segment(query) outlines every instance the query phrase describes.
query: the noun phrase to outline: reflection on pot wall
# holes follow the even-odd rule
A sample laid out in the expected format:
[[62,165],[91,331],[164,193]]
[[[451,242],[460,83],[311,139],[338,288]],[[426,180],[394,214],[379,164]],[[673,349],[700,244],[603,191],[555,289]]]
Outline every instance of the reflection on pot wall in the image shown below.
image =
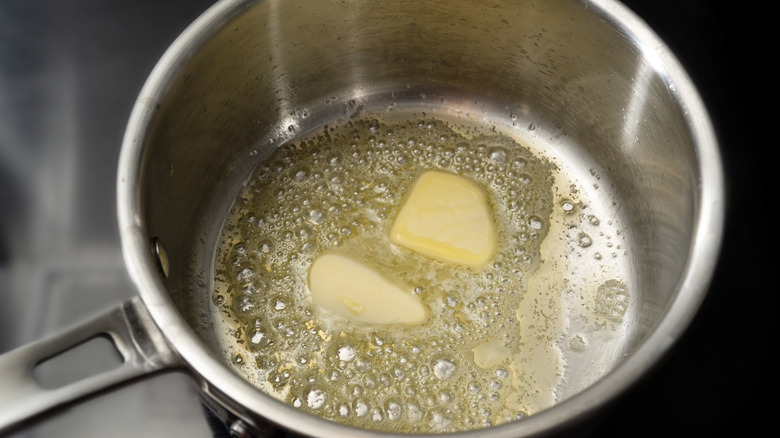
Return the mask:
[[[212,2],[179,2],[121,1],[106,5],[86,0],[72,0],[67,6],[36,1],[0,3],[0,298],[0,352],[58,329],[98,309],[116,303],[134,293],[125,275],[116,232],[114,181],[119,144],[132,102],[155,61],[176,35]],[[111,394],[18,432],[15,436],[102,436],[109,426],[115,436],[170,436],[172,428],[189,436],[210,436],[188,379],[171,374]],[[715,391],[711,383],[724,375],[727,368],[712,341],[712,326],[700,325],[650,383],[629,396],[624,406],[666,407],[665,412],[680,430],[702,432],[717,431],[733,425],[732,417],[745,418],[746,409],[717,401],[729,399],[730,384]],[[725,66],[713,60],[723,47],[725,22],[737,26],[739,9],[725,14],[707,1],[655,2],[636,0],[626,2],[662,30],[661,34],[681,56],[713,108],[719,123],[719,131],[731,140],[734,127],[747,126],[737,114],[727,118],[721,112],[735,91],[722,88]],[[647,425],[643,411],[621,406],[598,436],[618,436],[640,423],[648,436],[658,435],[670,423],[661,418]],[[716,292],[699,322],[708,324],[707,310],[719,316],[743,313],[740,301],[724,304]],[[752,351],[747,357],[760,358],[761,337],[730,342],[731,336],[717,331],[721,342],[736,346],[737,352]],[[743,387],[759,386],[757,369],[750,367]],[[744,282],[731,290],[762,290],[747,276]],[[728,373],[747,370],[750,360],[728,369]],[[762,309],[753,309],[751,320],[760,320]],[[743,164],[742,158],[730,152],[731,163]],[[720,275],[718,282],[733,284]],[[748,393],[735,391],[743,400]]]

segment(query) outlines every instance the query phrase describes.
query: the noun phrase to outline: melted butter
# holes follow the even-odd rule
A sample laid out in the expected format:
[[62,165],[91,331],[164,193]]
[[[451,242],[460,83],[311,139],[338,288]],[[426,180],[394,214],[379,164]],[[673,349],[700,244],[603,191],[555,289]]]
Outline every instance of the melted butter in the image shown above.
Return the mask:
[[[540,246],[548,232],[552,208],[552,165],[503,135],[477,135],[431,119],[390,124],[364,118],[327,128],[301,141],[281,146],[253,172],[227,219],[218,249],[214,299],[216,325],[225,328],[224,355],[240,374],[266,393],[315,415],[359,427],[405,433],[438,433],[479,428],[515,420],[551,405],[563,365],[554,345],[560,329],[554,322],[515,313],[527,301],[532,274],[541,263]],[[448,227],[414,224],[423,216],[431,223],[452,225]],[[559,308],[550,294],[542,305]]]
[[503,363],[511,356],[511,352],[499,342],[494,340],[490,340],[473,348],[474,357],[474,361],[479,367],[487,369],[493,368]]
[[554,392],[544,391],[532,391],[534,387],[556,388],[563,378],[563,368],[562,353],[556,341],[564,332],[564,313],[561,298],[569,287],[567,279],[570,271],[565,240],[559,237],[565,233],[565,226],[561,221],[551,220],[548,236],[541,244],[540,253],[545,255],[538,268],[529,275],[526,293],[515,312],[524,339],[536,339],[542,342],[527,342],[512,356],[511,367],[514,378],[513,383],[518,392],[525,392],[526,397],[510,399],[510,403],[514,408],[525,412],[534,413],[553,406],[556,400]]

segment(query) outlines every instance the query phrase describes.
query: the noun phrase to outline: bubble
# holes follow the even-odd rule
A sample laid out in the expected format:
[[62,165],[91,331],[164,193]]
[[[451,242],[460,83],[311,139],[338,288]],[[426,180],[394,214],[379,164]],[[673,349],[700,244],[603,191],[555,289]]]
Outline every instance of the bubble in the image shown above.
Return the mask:
[[406,404],[406,414],[407,420],[411,423],[418,423],[423,420],[424,412],[420,405],[415,401],[408,401]]
[[273,245],[270,241],[266,240],[263,240],[258,246],[259,248],[262,253],[266,254],[270,253],[273,249]]
[[299,182],[302,182],[308,179],[308,174],[304,171],[298,171],[295,175],[295,180]]
[[351,362],[355,358],[357,354],[355,348],[349,345],[339,347],[338,352],[338,356],[339,360],[347,362]]
[[580,335],[576,335],[571,338],[569,342],[569,346],[572,350],[576,351],[580,351],[584,349],[586,346],[586,342],[584,338]]
[[247,314],[253,311],[257,303],[253,296],[244,295],[239,297],[239,298],[235,303],[235,309],[237,313],[242,314]]
[[312,235],[312,231],[309,227],[303,226],[298,229],[296,234],[300,239],[304,240],[308,238]]
[[628,307],[629,297],[627,286],[623,283],[614,279],[608,280],[598,287],[596,295],[595,311],[600,314],[604,315],[612,321],[619,322],[626,311]]
[[246,283],[241,286],[241,292],[247,295],[255,295],[261,290],[265,288],[265,283],[261,280],[257,280],[255,281],[250,281]]
[[368,413],[370,409],[370,405],[364,399],[360,398],[354,401],[353,406],[353,410],[357,417],[365,417]]
[[270,338],[268,334],[264,329],[260,328],[254,328],[248,335],[248,339],[251,346],[253,350],[257,350],[269,345],[270,341]]
[[492,162],[502,163],[506,162],[507,158],[507,154],[505,150],[499,147],[496,147],[489,150],[489,158]]
[[275,301],[274,306],[274,310],[280,311],[285,309],[286,307],[287,309],[288,303],[282,298],[277,298]]
[[318,225],[322,223],[324,220],[324,214],[321,210],[317,209],[313,209],[308,212],[307,219],[307,221],[314,225]]
[[440,358],[435,361],[433,369],[433,372],[436,377],[441,380],[446,380],[452,377],[455,373],[457,369],[456,365],[452,360],[448,359]]
[[[291,374],[289,370],[284,370],[276,369],[268,373],[268,380],[275,388],[279,389],[285,387],[289,382]],[[270,366],[275,366],[274,364]]]
[[245,256],[247,252],[246,246],[244,242],[241,242],[236,245],[233,250],[234,253],[239,256]]
[[458,305],[458,301],[457,297],[450,295],[449,295],[445,297],[445,303],[448,307],[453,308]]
[[566,213],[572,213],[575,207],[573,202],[569,200],[565,200],[561,202],[560,206],[562,210]]
[[355,362],[355,369],[359,371],[364,373],[370,371],[371,367],[371,362],[362,358],[358,358]]
[[310,409],[317,410],[322,408],[325,404],[327,398],[326,394],[322,389],[314,388],[310,389],[306,395],[306,404]]
[[362,381],[363,387],[369,390],[374,390],[377,386],[377,380],[374,375],[370,374],[367,374],[363,376]]
[[539,230],[543,228],[543,223],[542,219],[536,216],[530,216],[528,222],[532,229]]
[[443,431],[449,428],[452,424],[452,420],[447,416],[443,410],[435,409],[428,412],[428,423],[430,428],[435,431]]
[[242,269],[241,269],[236,276],[236,278],[239,282],[248,280],[249,279],[255,274],[254,270],[250,267],[246,267]]
[[400,419],[403,413],[403,407],[399,401],[393,400],[389,400],[386,405],[385,410],[387,414],[387,418],[392,421],[396,421]]
[[577,241],[578,245],[583,248],[590,247],[593,242],[591,237],[587,234],[583,232],[580,232],[578,236]]

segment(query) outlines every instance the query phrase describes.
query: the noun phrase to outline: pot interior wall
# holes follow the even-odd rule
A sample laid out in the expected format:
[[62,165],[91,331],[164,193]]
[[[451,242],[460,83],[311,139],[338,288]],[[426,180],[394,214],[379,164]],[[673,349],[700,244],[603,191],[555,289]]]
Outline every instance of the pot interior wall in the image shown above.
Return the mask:
[[214,247],[224,217],[237,192],[253,167],[281,143],[325,124],[368,110],[398,111],[408,107],[490,124],[545,154],[564,153],[584,170],[598,172],[625,229],[634,271],[632,299],[636,300],[636,312],[623,352],[633,352],[660,321],[674,298],[689,254],[696,212],[698,169],[684,113],[667,86],[664,73],[644,57],[633,38],[586,3],[567,1],[404,1],[384,2],[306,0],[298,1],[265,1],[250,6],[213,36],[195,47],[172,74],[149,130],[143,159],[142,184],[145,217],[150,238],[159,237],[167,249],[172,269],[165,283],[183,315],[208,344],[215,345],[207,311],[210,303]]

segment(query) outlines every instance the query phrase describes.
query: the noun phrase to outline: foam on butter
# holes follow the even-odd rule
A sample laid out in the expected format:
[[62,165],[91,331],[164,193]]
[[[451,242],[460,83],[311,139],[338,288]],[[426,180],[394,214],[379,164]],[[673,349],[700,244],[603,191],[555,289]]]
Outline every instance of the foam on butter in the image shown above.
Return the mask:
[[313,302],[318,306],[351,321],[382,325],[394,324],[403,325],[418,325],[427,319],[427,311],[418,298],[382,276],[379,272],[364,264],[347,256],[334,253],[326,253],[315,259],[309,271],[308,282]]
[[408,197],[397,215],[390,232],[390,241],[432,258],[456,264],[471,266],[482,266],[493,257],[496,247],[496,232],[486,194],[479,185],[463,177],[442,171],[427,171],[417,178]]

